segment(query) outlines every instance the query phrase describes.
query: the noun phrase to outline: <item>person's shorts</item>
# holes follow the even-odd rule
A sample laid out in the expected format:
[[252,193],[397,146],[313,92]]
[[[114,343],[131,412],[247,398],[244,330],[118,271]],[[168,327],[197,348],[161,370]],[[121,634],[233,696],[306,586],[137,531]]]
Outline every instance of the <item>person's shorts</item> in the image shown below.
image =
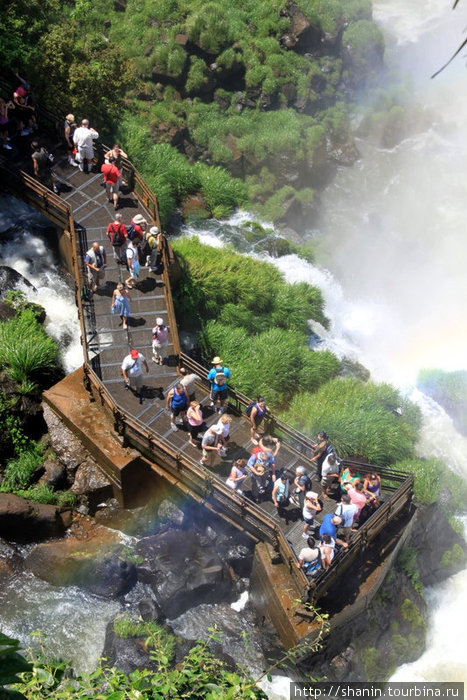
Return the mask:
[[339,534],[344,540],[348,540],[350,538],[351,534],[351,527],[340,527],[339,530]]
[[334,477],[328,476],[324,476],[321,481],[321,486],[325,488],[328,488],[332,486],[337,483],[337,479]]
[[136,375],[129,375],[130,380],[130,384],[133,388],[138,389],[142,388],[143,382],[143,373]]
[[211,393],[210,395],[211,401],[215,401],[217,400],[224,401],[226,400],[228,395],[228,391],[227,386],[225,389],[219,390],[211,389]]
[[314,520],[312,517],[311,519],[307,518],[303,518],[304,523],[310,526],[313,526],[314,522]]
[[184,412],[187,410],[187,406],[183,407],[178,406],[174,407],[171,406],[171,412],[175,418],[176,417],[182,412]]
[[119,192],[120,187],[120,183],[118,180],[117,183],[106,183],[106,189],[107,193],[116,194],[120,193]]
[[153,341],[152,347],[153,351],[154,354],[157,355],[163,359],[167,357],[168,347],[168,343],[162,344],[157,344]]
[[81,161],[82,163],[83,159],[89,160],[93,160],[94,156],[94,151],[92,147],[79,146],[77,150],[78,150],[78,154]]

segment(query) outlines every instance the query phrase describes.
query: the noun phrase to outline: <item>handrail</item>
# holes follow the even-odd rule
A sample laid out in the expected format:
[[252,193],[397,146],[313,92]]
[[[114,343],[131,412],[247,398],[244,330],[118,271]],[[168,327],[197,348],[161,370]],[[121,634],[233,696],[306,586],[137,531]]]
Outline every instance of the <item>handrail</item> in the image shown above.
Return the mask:
[[[140,451],[146,454],[175,477],[180,478],[183,472],[185,482],[189,480],[191,489],[205,500],[222,506],[233,520],[245,526],[262,540],[266,539],[274,545],[284,562],[296,559],[276,521],[243,495],[233,491],[217,476],[188,456],[177,452],[163,436],[158,435],[134,417],[128,417],[118,405],[92,369],[88,365],[85,370],[87,380],[98,393],[102,404],[106,406],[116,418],[119,433],[123,436]],[[310,584],[304,573],[295,567],[291,567],[291,574],[301,595],[305,588],[310,589]]]

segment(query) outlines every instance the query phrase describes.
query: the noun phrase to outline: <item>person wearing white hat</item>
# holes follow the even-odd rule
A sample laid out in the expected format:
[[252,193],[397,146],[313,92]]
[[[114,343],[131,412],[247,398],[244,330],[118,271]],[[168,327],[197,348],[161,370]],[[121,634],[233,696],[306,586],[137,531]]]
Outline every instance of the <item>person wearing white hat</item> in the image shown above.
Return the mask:
[[152,360],[157,364],[162,365],[167,356],[167,351],[169,343],[168,340],[168,328],[164,323],[162,318],[158,317],[156,320],[156,324],[152,329],[152,345],[153,355]]
[[144,253],[146,256],[146,267],[155,268],[158,263],[158,257],[161,247],[161,234],[157,226],[152,226],[145,234],[145,244]]
[[[217,355],[212,361],[213,367],[207,375],[207,379],[211,382],[211,392],[210,396],[211,400],[211,406],[214,407],[214,410],[223,413],[225,409],[225,404],[228,394],[227,381],[231,376],[230,370],[222,364],[222,359]],[[219,401],[219,408],[216,407],[216,402]]]

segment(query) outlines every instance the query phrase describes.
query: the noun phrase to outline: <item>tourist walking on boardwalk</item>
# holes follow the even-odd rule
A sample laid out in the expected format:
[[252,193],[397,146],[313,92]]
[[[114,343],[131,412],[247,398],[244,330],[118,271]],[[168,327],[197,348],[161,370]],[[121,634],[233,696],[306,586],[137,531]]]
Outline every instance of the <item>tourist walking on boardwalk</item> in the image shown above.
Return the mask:
[[219,441],[219,436],[222,429],[216,425],[212,425],[205,433],[202,440],[202,456],[200,463],[204,466],[212,466],[215,453],[220,451],[222,445]]
[[35,112],[35,107],[30,104],[28,104],[30,96],[30,89],[28,84],[22,80],[22,85],[17,88],[13,93],[14,115],[17,125],[18,130],[21,136],[26,136],[38,128],[37,126]]
[[194,401],[196,399],[195,392],[195,383],[200,380],[200,376],[195,373],[189,373],[187,369],[182,366],[179,371],[181,376],[180,382],[186,389],[190,399],[190,401]]
[[311,463],[317,466],[317,476],[320,481],[322,477],[322,465],[326,457],[330,454],[334,452],[332,445],[330,444],[328,436],[325,431],[320,431],[318,434],[318,443],[313,444],[314,452],[313,456],[311,459]]
[[199,445],[196,441],[199,433],[203,428],[204,421],[202,413],[202,408],[198,401],[192,399],[187,411],[187,418],[190,437],[189,443],[194,447],[199,447]]
[[52,163],[48,152],[44,147],[40,147],[38,141],[33,141],[31,144],[34,175],[42,184],[53,189],[54,193],[58,194],[59,191],[56,182],[54,174],[52,170]]
[[303,539],[308,537],[308,530],[313,524],[314,519],[314,515],[321,510],[321,506],[318,501],[318,494],[312,491],[308,491],[305,495],[304,505],[303,508],[302,513],[304,524],[304,531],[302,535]]
[[105,163],[110,162],[113,157],[115,164],[117,168],[121,171],[122,167],[122,158],[128,158],[127,154],[116,144],[108,151],[104,155]]
[[260,437],[258,433],[258,429],[264,418],[268,409],[266,405],[265,399],[260,395],[252,406],[249,413],[250,425],[250,432],[251,440],[253,444],[258,444]]
[[74,131],[73,138],[73,142],[77,148],[79,159],[79,169],[87,174],[89,170],[89,163],[92,163],[94,157],[93,140],[97,139],[99,135],[96,130],[89,126],[89,122],[87,119],[83,119],[80,126]]
[[97,242],[94,242],[91,249],[88,250],[85,256],[84,260],[88,270],[88,275],[89,283],[93,292],[97,291],[100,283],[105,279],[106,253],[104,247]]
[[[231,376],[229,369],[222,364],[222,359],[217,355],[212,361],[213,367],[207,375],[207,379],[211,382],[211,392],[210,396],[211,400],[211,405],[215,411],[219,410],[219,412],[223,413],[225,409],[225,404],[228,394],[227,381]],[[216,402],[219,401],[219,408],[216,407]]]
[[244,481],[248,477],[247,468],[246,470],[247,465],[246,460],[242,459],[237,459],[232,465],[231,471],[228,478],[227,477],[226,483],[229,487],[235,490],[240,494],[244,493],[243,492],[240,487],[241,487]]
[[135,349],[132,349],[122,362],[121,369],[125,384],[128,389],[134,389],[136,395],[139,399],[140,405],[143,401],[143,366],[147,374],[150,371],[145,357]]
[[294,485],[295,487],[293,501],[294,503],[299,505],[301,511],[303,511],[305,496],[306,492],[311,490],[312,485],[312,481],[306,471],[305,467],[301,465],[296,467],[295,474]]
[[147,227],[147,222],[141,214],[136,214],[132,219],[130,224],[132,232],[129,236],[130,240],[136,241],[140,245],[143,243],[146,229]]
[[119,264],[126,264],[126,243],[127,233],[125,225],[122,222],[122,214],[116,214],[113,222],[108,225],[106,233],[113,248],[114,258]]
[[181,425],[182,425],[189,405],[189,399],[185,388],[178,382],[168,393],[166,399],[166,408],[171,411],[170,425],[172,430],[176,431],[178,429],[175,421],[179,415],[182,421]]
[[289,481],[288,477],[284,471],[276,481],[275,481],[272,493],[272,500],[275,506],[278,510],[278,517],[283,517],[284,509],[287,505],[289,501]]
[[251,481],[251,490],[253,499],[258,504],[260,499],[259,497],[265,493],[267,485],[269,472],[274,464],[274,459],[271,454],[264,452],[259,452],[258,454],[254,453],[250,456],[247,464],[252,476]]
[[126,286],[130,289],[134,287],[140,273],[140,264],[138,254],[138,250],[139,246],[137,240],[129,241],[126,251],[126,255],[127,267],[130,273],[130,275],[125,281]]
[[146,266],[151,267],[152,271],[158,274],[159,266],[160,268],[161,258],[162,235],[157,226],[152,226],[145,234],[145,246],[142,253],[146,256]]
[[121,319],[121,323],[123,330],[127,330],[127,320],[130,315],[130,298],[127,290],[123,283],[119,282],[112,296],[111,313],[120,315]]
[[158,317],[156,320],[156,324],[152,329],[152,349],[153,355],[152,359],[156,364],[163,365],[164,361],[167,357],[167,352],[169,343],[168,340],[168,328],[164,323],[162,318]]
[[118,209],[119,192],[121,177],[121,173],[115,164],[115,160],[112,156],[107,164],[107,161],[101,166],[101,170],[105,184],[108,201],[114,205],[114,210]]
[[219,436],[219,441],[221,445],[220,454],[221,457],[227,457],[227,448],[230,438],[230,429],[232,421],[232,416],[226,414],[222,414],[216,425],[222,430]]
[[78,161],[77,163],[74,156],[75,150],[75,145],[74,147],[73,137],[76,127],[75,119],[74,115],[70,113],[65,117],[64,124],[64,139],[68,154],[68,163],[73,166],[78,167]]
[[3,98],[0,98],[0,135],[2,139],[2,146],[7,150],[12,150],[12,148],[9,144],[10,137],[16,130],[16,125],[13,119],[14,111],[14,104],[10,101],[6,102]]

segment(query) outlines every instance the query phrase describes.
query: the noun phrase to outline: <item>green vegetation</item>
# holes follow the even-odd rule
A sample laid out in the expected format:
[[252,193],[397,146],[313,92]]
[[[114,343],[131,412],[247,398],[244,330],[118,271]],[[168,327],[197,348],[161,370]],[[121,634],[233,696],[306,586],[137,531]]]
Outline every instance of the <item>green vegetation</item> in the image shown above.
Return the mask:
[[152,621],[144,622],[140,620],[136,620],[127,615],[124,615],[115,619],[113,626],[114,632],[119,638],[126,639],[136,637],[143,637],[147,638],[146,646],[158,649],[159,653],[164,654],[169,663],[173,659],[176,641],[175,637],[156,622]]
[[[36,632],[32,636],[38,638],[39,648],[29,652],[31,664],[27,663],[17,652],[19,645],[17,641],[0,634],[0,687],[2,698],[25,698],[32,700],[55,697],[65,700],[99,698],[110,700],[142,699],[151,700],[166,700],[170,698],[178,698],[216,700],[251,700],[266,698],[265,693],[257,686],[257,682],[264,677],[270,678],[270,672],[276,667],[295,662],[306,652],[317,652],[322,646],[322,640],[329,628],[326,616],[320,617],[321,628],[314,642],[306,642],[291,649],[255,681],[240,666],[233,670],[209,650],[210,643],[221,641],[220,633],[215,629],[209,629],[209,637],[205,642],[198,641],[176,666],[171,666],[175,639],[154,623],[140,623],[135,627],[129,620],[117,623],[117,628],[129,632],[128,636],[133,636],[131,630],[147,627],[148,634],[144,645],[153,663],[157,664],[157,670],[139,669],[126,676],[122,671],[100,664],[92,673],[74,674],[67,661],[50,659],[42,633]],[[13,684],[11,689],[7,690],[1,684]],[[2,666],[2,656],[6,660]]]
[[[399,460],[413,455],[415,442],[420,424],[420,416],[419,409],[401,396],[399,391],[387,384],[365,383],[353,378],[334,378],[320,387],[316,393],[300,392],[292,400],[284,418],[308,434],[316,435],[319,430],[325,430],[332,438],[333,446],[341,457],[360,457],[372,464],[389,465]],[[403,408],[402,415],[395,411],[399,406]]]
[[423,586],[420,580],[417,558],[419,557],[416,549],[412,547],[406,547],[400,551],[397,560],[397,565],[406,575],[410,579],[415,590],[421,595],[423,594]]
[[[59,115],[71,110],[79,119],[86,115],[107,140],[119,139],[160,197],[163,222],[167,222],[177,203],[187,194],[202,190],[212,214],[218,217],[245,203],[247,194],[260,213],[268,218],[281,219],[292,201],[299,209],[314,199],[314,191],[308,188],[309,179],[325,179],[332,149],[349,141],[349,87],[361,88],[381,65],[384,47],[378,27],[372,22],[370,0],[298,0],[289,4],[281,0],[248,0],[240,5],[213,0],[203,5],[197,0],[152,2],[148,0],[109,3],[105,0],[77,0],[71,3],[56,0],[7,2],[0,30],[0,46],[4,67],[25,74],[48,107]],[[182,188],[174,187],[173,179],[154,168],[152,149],[166,143],[176,154],[175,145],[183,155]],[[144,157],[134,150],[130,141],[144,142]],[[198,182],[194,188],[196,178],[186,158],[196,165]],[[204,164],[221,168],[208,175]]]
[[450,514],[464,509],[467,496],[467,484],[465,479],[451,471],[442,461],[434,458],[428,459],[416,459],[412,458],[400,461],[393,465],[395,469],[411,472],[415,474],[414,496],[419,503],[429,504],[441,499]]
[[271,408],[285,405],[298,387],[313,391],[338,372],[340,363],[331,352],[314,352],[309,350],[307,343],[309,333],[308,320],[314,318],[327,326],[321,293],[317,288],[305,283],[289,284],[285,282],[281,273],[272,264],[240,255],[227,248],[218,249],[203,245],[195,238],[183,238],[173,242],[182,265],[182,278],[175,291],[175,304],[181,325],[197,330],[201,328],[200,341],[205,361],[209,364],[214,353],[226,357],[233,376],[232,385],[250,397],[264,393]]
[[0,323],[0,368],[4,369],[9,378],[15,382],[20,394],[35,394],[56,376],[59,352],[58,346],[53,339],[49,337],[43,328],[37,321],[34,311],[30,309],[21,310],[13,319]]
[[441,561],[441,565],[445,568],[449,570],[453,569],[457,571],[465,563],[466,559],[466,554],[460,544],[456,543],[450,549],[445,551],[442,556]]
[[3,474],[3,479],[0,488],[2,492],[16,492],[29,486],[33,477],[35,470],[39,468],[43,462],[43,456],[37,447],[34,446],[29,449],[20,453],[15,459],[9,460]]
[[410,624],[412,628],[426,628],[426,623],[416,604],[410,599],[406,598],[403,602],[401,606],[401,614],[403,619]]

